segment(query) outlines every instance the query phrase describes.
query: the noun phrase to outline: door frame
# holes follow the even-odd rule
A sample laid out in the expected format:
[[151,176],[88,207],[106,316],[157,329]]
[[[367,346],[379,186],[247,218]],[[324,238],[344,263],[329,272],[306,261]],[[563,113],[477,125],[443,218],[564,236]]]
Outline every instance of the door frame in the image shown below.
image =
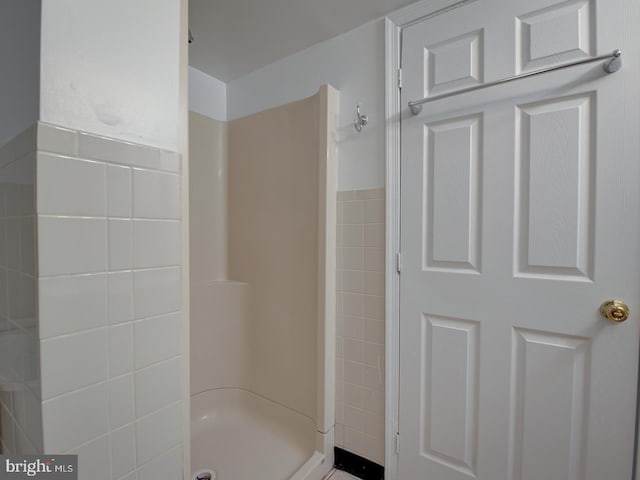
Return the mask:
[[[388,14],[384,19],[385,25],[385,116],[386,174],[385,291],[385,474],[385,480],[398,480],[398,455],[400,440],[398,435],[399,415],[400,371],[400,264],[400,192],[401,128],[402,107],[400,95],[401,75],[401,52],[402,30],[413,24],[480,0],[423,0]],[[639,434],[640,430],[640,396],[639,394],[635,420],[636,430],[634,480],[640,480]],[[640,379],[637,384],[640,390]]]

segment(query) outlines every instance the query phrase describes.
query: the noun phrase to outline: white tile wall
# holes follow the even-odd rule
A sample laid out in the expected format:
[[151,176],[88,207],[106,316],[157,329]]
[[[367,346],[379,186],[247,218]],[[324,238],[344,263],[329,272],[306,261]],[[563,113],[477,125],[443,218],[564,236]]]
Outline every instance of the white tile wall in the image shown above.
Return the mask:
[[3,453],[35,453],[42,450],[42,419],[40,407],[40,383],[37,310],[35,305],[37,292],[36,273],[35,183],[36,171],[36,126],[30,128],[0,147],[0,441]]
[[338,192],[337,262],[337,330],[336,445],[380,464],[384,464],[384,223],[385,216],[384,189],[347,191]]
[[[171,452],[182,451],[182,377],[180,270],[180,163],[177,154],[39,123],[37,166],[38,227],[40,343],[43,373],[42,390],[42,426],[45,452],[50,453],[78,453],[82,479],[136,480],[158,468],[182,472],[182,457]],[[15,443],[15,432],[7,431],[7,443]],[[7,232],[6,222],[0,225],[0,232]]]

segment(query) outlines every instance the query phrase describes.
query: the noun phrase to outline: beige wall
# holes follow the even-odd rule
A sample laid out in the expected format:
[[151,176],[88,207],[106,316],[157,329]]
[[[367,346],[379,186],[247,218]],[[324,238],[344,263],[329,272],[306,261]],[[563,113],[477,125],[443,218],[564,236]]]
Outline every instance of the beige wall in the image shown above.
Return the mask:
[[251,382],[252,390],[315,419],[316,407],[317,331],[319,216],[318,199],[319,99],[315,96],[310,98],[233,121],[229,125],[229,267],[230,278],[250,284],[251,352],[253,356]]

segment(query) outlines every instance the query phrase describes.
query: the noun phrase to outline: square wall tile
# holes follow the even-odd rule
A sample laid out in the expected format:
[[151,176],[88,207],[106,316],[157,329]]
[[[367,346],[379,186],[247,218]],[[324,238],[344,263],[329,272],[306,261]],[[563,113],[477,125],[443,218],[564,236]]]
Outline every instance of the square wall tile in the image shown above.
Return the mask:
[[108,316],[109,324],[118,324],[131,321],[133,318],[133,273],[130,271],[114,272],[108,274]]
[[133,371],[133,326],[131,322],[109,327],[109,376],[112,378]]
[[344,426],[344,448],[349,451],[360,455],[364,455],[364,432]]
[[17,425],[16,427],[21,429],[29,440],[32,445],[41,450],[42,448],[42,423],[41,404],[40,399],[35,396],[28,388],[24,388],[15,392],[13,402],[14,404],[13,417]]
[[15,452],[14,429],[14,420],[6,406],[2,405],[0,408],[0,435],[4,443],[10,452]]
[[4,269],[0,267],[0,316],[8,317],[8,313],[9,309],[8,306],[9,301],[8,296],[8,272]]
[[[364,408],[364,390],[365,390],[363,386],[346,383],[344,385],[343,399],[343,403],[347,406],[361,410],[365,409]],[[348,424],[345,419],[345,425],[349,425]]]
[[364,251],[364,270],[366,271],[385,272],[384,263],[385,256],[383,248],[366,247]]
[[363,456],[379,464],[384,465],[385,458],[384,445],[384,441],[379,438],[372,437],[365,434],[364,443],[364,449]]
[[36,328],[36,281],[34,277],[23,275],[18,275],[19,283],[19,289],[20,315],[12,318],[20,327],[27,329]]
[[107,266],[107,230],[106,219],[71,218],[40,216],[38,220],[39,270],[40,276],[104,272]]
[[354,430],[364,432],[364,411],[360,409],[345,405],[344,408],[344,426]]
[[108,434],[103,436],[76,449],[69,453],[78,454],[78,472],[91,472],[90,476],[91,480],[111,480],[110,444]]
[[40,338],[44,339],[60,335],[77,332],[106,325],[106,306],[107,276],[103,274],[87,275],[39,278],[39,324]]
[[127,167],[112,165],[107,165],[107,214],[111,217],[119,217],[130,218],[132,214],[132,172],[131,168]]
[[20,272],[24,274],[34,276],[36,272],[36,245],[35,222],[35,216],[29,216],[27,217],[22,217],[20,221],[20,266]]
[[135,469],[135,432],[132,424],[111,432],[110,436],[111,452],[111,464],[112,480],[118,480]]
[[377,198],[365,200],[364,217],[364,223],[377,223],[381,224],[385,223],[385,198]]
[[5,225],[6,247],[5,245],[6,257],[6,266],[10,269],[16,271],[20,271],[20,252],[21,248],[20,229],[21,219],[16,217],[6,219]]
[[37,146],[38,150],[42,151],[70,156],[77,156],[78,148],[78,132],[45,123],[39,122],[37,126]]
[[133,217],[138,218],[169,219],[179,219],[181,212],[180,185],[180,177],[177,175],[145,170],[133,169]]
[[109,397],[110,429],[114,430],[134,421],[134,391],[133,374],[128,374],[109,381]]
[[5,143],[0,149],[0,166],[20,158],[26,154],[36,149],[36,126],[32,125]]
[[3,183],[5,183],[5,188],[6,216],[13,217],[31,215],[35,213],[35,194],[36,158],[35,152],[32,152],[24,157],[6,166],[2,170]]
[[364,342],[361,340],[363,335],[359,335],[355,338],[343,338],[343,342],[344,356],[345,360],[354,362],[363,363],[364,357],[364,349],[365,351]]
[[181,394],[181,375],[182,359],[179,357],[168,361],[160,363],[136,372],[135,377],[135,407],[136,417],[140,418],[180,400]]
[[147,464],[141,467],[138,473],[138,480],[157,480],[161,478],[168,480],[183,480],[183,456],[181,447],[177,447],[154,459]]
[[[366,224],[364,232],[364,243],[365,247],[374,247],[382,249],[385,247],[385,228],[384,224]],[[384,252],[379,252],[382,259],[384,259]]]
[[375,319],[370,319],[366,318],[364,322],[364,326],[365,330],[364,333],[364,337],[366,341],[380,344],[384,344],[385,340],[385,326],[384,321]]
[[108,222],[108,240],[109,262],[109,270],[113,271],[120,270],[127,270],[132,268],[132,222],[129,220],[116,220],[110,219]]
[[349,225],[345,224],[343,227],[343,237],[342,242],[343,246],[348,247],[362,247],[364,244],[364,229],[363,225]]
[[364,270],[364,248],[360,247],[344,247],[342,251],[343,264],[343,268],[347,270]]
[[364,292],[366,295],[370,295],[383,297],[385,294],[385,278],[383,272],[364,272]]
[[16,423],[14,432],[15,450],[16,452],[20,452],[20,454],[27,455],[37,454],[41,451],[39,448],[33,445],[33,444],[26,435],[20,427]]
[[166,268],[155,270],[134,271],[134,318],[138,319],[175,312],[181,309],[181,299],[180,268]]
[[385,394],[384,390],[380,390],[365,388],[364,391],[364,408],[366,412],[381,415],[385,415]]
[[175,313],[134,322],[134,327],[135,349],[135,368],[137,369],[145,367],[161,361],[170,359],[180,354],[181,350],[181,313]]
[[106,166],[101,163],[69,158],[51,154],[38,153],[37,176],[37,209],[39,214],[52,214],[76,216],[105,216],[106,210]]
[[73,393],[67,396],[58,397],[54,399],[44,401],[42,405],[44,433],[44,452],[65,452],[82,444],[107,433],[109,413],[108,408],[108,387],[106,382]]
[[[136,440],[137,462],[139,466],[177,445],[181,442],[182,420],[182,407],[181,403],[177,403],[148,416],[136,422]],[[168,478],[163,475],[159,478]]]
[[43,340],[41,344],[42,381],[42,398],[45,400],[103,381],[107,380],[107,328],[100,328],[91,331]]
[[[6,226],[7,220],[4,218],[0,218],[0,269],[7,266],[6,260],[7,261],[7,253],[8,245],[7,247]],[[2,186],[0,183],[0,189]]]
[[[362,344],[362,340],[364,337],[364,318],[346,315],[343,318],[343,337],[358,341]],[[347,348],[346,344],[344,347]]]
[[344,315],[355,316],[362,316],[364,312],[364,296],[360,294],[348,293],[343,293],[343,311]]
[[8,298],[7,307],[8,317],[16,321],[21,318],[20,287],[21,279],[22,276],[18,273],[14,271],[7,271],[7,294]]
[[385,389],[384,388],[384,365],[377,367],[373,367],[366,365],[364,367],[364,385],[369,388],[381,390]]
[[364,201],[350,201],[348,202],[344,202],[342,206],[342,220],[344,224],[363,224],[364,220]]
[[364,365],[360,363],[344,360],[344,380],[345,382],[357,385],[364,385]]
[[385,419],[383,415],[381,415],[370,413],[365,413],[364,422],[364,428],[365,434],[370,436],[374,438],[384,439],[384,435],[385,427],[384,428]]
[[133,264],[134,268],[148,268],[170,266],[176,266],[180,264],[180,237],[181,233],[180,222],[176,221],[161,221],[135,220],[133,223]]
[[385,314],[385,306],[384,297],[376,296],[364,295],[364,316],[367,318],[379,320],[384,322]]

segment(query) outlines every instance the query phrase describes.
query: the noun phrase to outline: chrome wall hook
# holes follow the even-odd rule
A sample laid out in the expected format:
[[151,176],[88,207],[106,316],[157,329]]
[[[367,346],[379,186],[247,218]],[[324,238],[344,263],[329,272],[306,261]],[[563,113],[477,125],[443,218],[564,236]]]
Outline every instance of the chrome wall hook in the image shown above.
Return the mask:
[[356,110],[356,117],[354,121],[354,126],[357,132],[361,132],[364,126],[366,126],[368,122],[368,118],[367,116],[360,113],[360,106],[358,103]]
[[614,73],[618,71],[622,66],[622,61],[621,57],[622,53],[621,49],[617,49],[612,52],[612,57],[604,63],[603,68],[607,73]]

